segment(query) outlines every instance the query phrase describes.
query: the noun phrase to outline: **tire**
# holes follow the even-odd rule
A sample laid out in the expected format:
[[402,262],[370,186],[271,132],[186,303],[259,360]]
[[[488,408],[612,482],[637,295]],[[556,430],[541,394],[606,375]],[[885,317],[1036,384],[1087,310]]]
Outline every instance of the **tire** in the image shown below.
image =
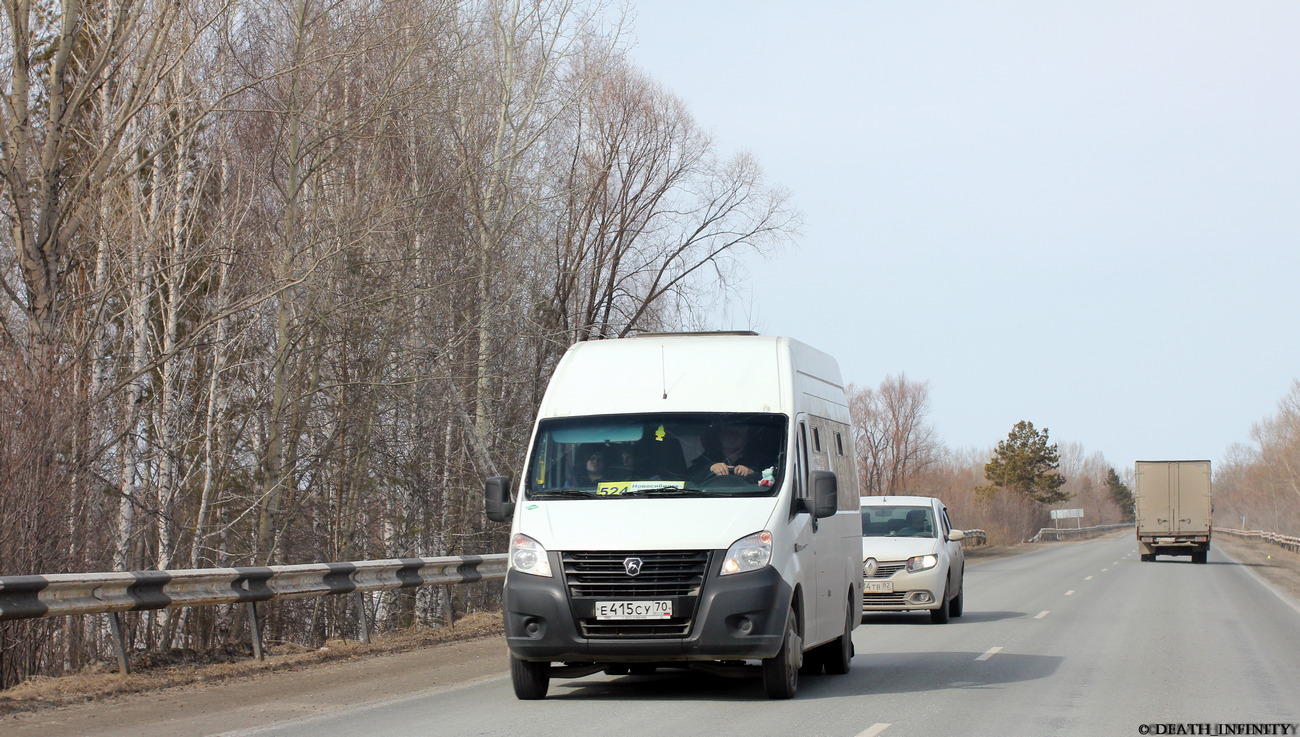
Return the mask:
[[606,675],[613,676],[619,676],[628,675],[630,670],[628,665],[624,664],[611,664],[604,668],[603,671]]
[[[931,623],[935,624],[945,624],[949,622],[950,616],[949,602],[943,601],[937,608],[930,610]],[[946,600],[947,594],[947,588],[945,585],[944,597]]]
[[516,697],[521,700],[537,700],[545,698],[549,685],[549,675],[550,663],[527,661],[511,656],[511,679]]
[[1153,562],[1156,556],[1153,554],[1140,554],[1141,562]]
[[964,575],[963,579],[959,579],[959,589],[958,593],[948,604],[948,610],[950,617],[961,617],[963,612],[964,604]]
[[1208,551],[1199,551],[1192,554],[1192,562],[1196,564],[1206,564],[1208,561]]
[[852,639],[852,632],[855,610],[854,602],[849,600],[844,632],[839,638],[820,647],[822,664],[827,674],[834,675],[844,675],[849,672],[854,651]]
[[799,674],[802,658],[802,639],[798,631],[796,614],[792,606],[788,613],[782,647],[775,657],[762,660],[761,665],[764,689],[767,697],[771,699],[788,699],[793,697],[797,691]]

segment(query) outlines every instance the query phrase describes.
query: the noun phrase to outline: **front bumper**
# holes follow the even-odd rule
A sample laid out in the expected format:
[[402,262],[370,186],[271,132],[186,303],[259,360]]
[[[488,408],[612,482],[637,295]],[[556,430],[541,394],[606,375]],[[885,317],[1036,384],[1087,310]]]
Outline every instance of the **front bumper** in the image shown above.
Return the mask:
[[[514,656],[524,660],[558,662],[675,662],[764,659],[776,656],[783,644],[786,613],[790,610],[792,590],[774,568],[722,577],[716,573],[713,556],[698,595],[673,597],[674,614],[688,614],[688,621],[677,623],[681,630],[675,633],[653,632],[647,635],[614,631],[591,635],[596,598],[570,597],[561,573],[548,579],[509,570],[502,599],[507,646]],[[558,559],[552,559],[552,570],[561,571]]]
[[[947,577],[946,569],[941,566],[937,566],[928,570],[914,573],[901,570],[887,578],[865,578],[862,599],[862,608],[863,612],[884,611],[930,610],[937,609],[942,603],[942,597]],[[879,581],[890,581],[893,585],[891,593],[869,592],[870,584]],[[881,565],[891,565],[888,561]]]

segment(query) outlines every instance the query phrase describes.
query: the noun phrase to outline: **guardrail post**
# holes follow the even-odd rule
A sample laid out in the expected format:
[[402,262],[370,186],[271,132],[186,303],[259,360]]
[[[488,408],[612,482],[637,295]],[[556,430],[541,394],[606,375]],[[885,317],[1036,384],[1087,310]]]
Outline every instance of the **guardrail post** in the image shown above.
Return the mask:
[[115,647],[120,671],[123,675],[129,675],[131,671],[126,648],[126,643],[119,612],[116,611],[108,613],[109,624]]
[[455,624],[454,603],[454,597],[450,585],[445,585],[443,588],[446,598],[447,604],[447,622],[449,628],[454,628]]
[[250,625],[252,644],[255,657],[260,661],[264,660],[260,623],[258,615],[256,602],[248,602],[247,607]]
[[358,616],[360,631],[360,638],[362,643],[369,645],[371,642],[364,597],[362,592],[358,591],[353,594]]

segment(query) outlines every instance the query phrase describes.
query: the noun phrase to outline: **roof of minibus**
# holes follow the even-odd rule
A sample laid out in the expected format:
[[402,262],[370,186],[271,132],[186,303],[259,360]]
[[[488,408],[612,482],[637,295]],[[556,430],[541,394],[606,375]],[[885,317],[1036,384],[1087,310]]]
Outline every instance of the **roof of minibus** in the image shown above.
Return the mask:
[[571,346],[557,367],[540,408],[541,417],[551,417],[639,412],[771,412],[794,414],[796,389],[804,396],[838,405],[844,404],[842,382],[835,359],[792,338],[731,333],[647,334],[633,338],[582,342]]

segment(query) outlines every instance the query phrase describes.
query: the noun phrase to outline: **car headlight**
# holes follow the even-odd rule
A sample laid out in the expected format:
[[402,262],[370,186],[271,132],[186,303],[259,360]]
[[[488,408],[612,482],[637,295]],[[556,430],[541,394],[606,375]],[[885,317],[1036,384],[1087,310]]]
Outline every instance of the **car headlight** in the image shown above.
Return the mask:
[[768,531],[762,531],[745,537],[738,540],[730,546],[722,563],[720,575],[728,575],[753,571],[767,567],[770,563],[772,555],[772,534]]
[[552,572],[546,549],[539,543],[527,535],[517,534],[512,537],[509,558],[511,567],[519,572],[542,577],[552,577]]
[[927,570],[936,566],[938,562],[937,556],[929,553],[928,555],[916,556],[909,558],[906,565],[907,572],[917,572]]

